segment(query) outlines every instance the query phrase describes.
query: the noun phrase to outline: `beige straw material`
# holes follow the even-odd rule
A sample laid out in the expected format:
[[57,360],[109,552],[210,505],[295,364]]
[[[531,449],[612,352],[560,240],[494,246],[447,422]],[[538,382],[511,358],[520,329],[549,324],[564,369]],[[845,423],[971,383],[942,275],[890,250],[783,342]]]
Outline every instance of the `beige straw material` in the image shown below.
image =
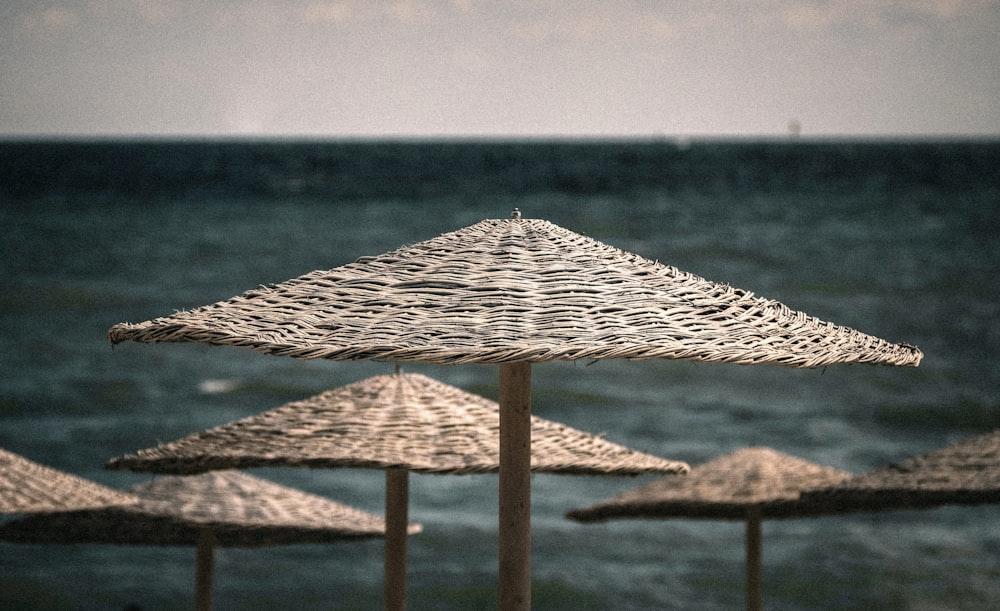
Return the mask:
[[109,329],[109,341],[172,342],[188,341],[244,347],[267,353],[307,359],[417,361],[445,364],[620,358],[635,359],[664,358],[745,364],[768,364],[812,368],[837,363],[862,363],[917,366],[923,354],[913,346],[892,343],[794,311],[781,304],[723,284],[718,284],[590,239],[543,220],[516,218],[484,221],[438,237],[326,271],[317,271],[272,286],[262,286],[229,300],[137,324],[121,323]]
[[[0,526],[0,539],[22,543],[101,543],[151,545],[196,545],[200,530],[211,530],[216,546],[252,547],[304,543],[329,543],[348,540],[383,537],[386,525],[380,517],[321,497],[238,472],[228,471],[191,476],[165,476],[133,488],[132,492],[141,499],[138,505],[132,507],[52,513],[26,517]],[[410,525],[409,534],[420,532],[420,525]]]
[[0,514],[29,513],[73,510],[136,503],[137,499],[130,495],[40,464],[0,448]]
[[[499,406],[490,400],[418,374],[398,373],[370,378],[250,417],[108,462],[108,467],[163,473],[190,473],[216,469],[256,467],[263,466],[401,468],[423,473],[456,474],[496,472],[499,468]],[[629,475],[687,472],[688,465],[631,450],[585,432],[532,416],[531,470],[544,473]]]
[[829,512],[827,507],[801,502],[800,492],[835,484],[850,476],[847,472],[820,465],[764,447],[748,447],[693,467],[689,475],[681,478],[664,478],[621,494],[611,499],[568,512],[566,517],[585,522],[627,518],[696,518],[746,520],[748,508],[757,508],[762,518],[784,518],[825,514]]
[[843,511],[889,510],[933,507],[948,504],[975,504],[1000,503],[1000,429],[990,433],[974,437],[953,445],[863,473],[828,488],[811,492],[806,497],[811,502],[830,504]]

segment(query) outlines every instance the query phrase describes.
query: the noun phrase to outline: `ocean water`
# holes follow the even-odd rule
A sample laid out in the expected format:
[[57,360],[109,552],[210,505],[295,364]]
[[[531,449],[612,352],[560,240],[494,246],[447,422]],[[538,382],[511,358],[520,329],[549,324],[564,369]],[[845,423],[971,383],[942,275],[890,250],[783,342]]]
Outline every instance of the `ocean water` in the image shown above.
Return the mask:
[[[242,350],[187,344],[109,346],[104,333],[116,322],[141,320],[225,299],[251,288],[353,261],[519,209],[590,237],[889,340],[918,345],[926,355],[919,368],[839,366],[810,370],[655,361],[540,364],[533,368],[534,413],[641,450],[695,464],[747,445],[761,445],[855,473],[999,427],[1000,287],[1000,142],[992,141],[661,141],[263,141],[0,141],[0,447],[110,486],[128,487],[149,476],[103,470],[105,460],[393,369],[392,363],[295,361]],[[1000,507],[983,506],[765,522],[763,555],[766,605],[776,609],[982,609],[1000,606]],[[620,521],[582,526],[562,514],[651,480],[540,475],[533,477],[533,602],[536,609],[732,609],[743,605],[743,524],[709,521]],[[194,550],[186,548],[0,545],[0,607],[31,609],[181,609],[193,606]],[[410,518],[425,527],[410,543],[409,600],[413,609],[481,609],[496,605],[496,476],[411,476]],[[216,550],[215,599],[217,609],[372,609],[381,607],[381,542]],[[382,514],[384,475],[379,471],[262,469],[252,473]],[[496,398],[496,367],[408,365],[405,369]]]

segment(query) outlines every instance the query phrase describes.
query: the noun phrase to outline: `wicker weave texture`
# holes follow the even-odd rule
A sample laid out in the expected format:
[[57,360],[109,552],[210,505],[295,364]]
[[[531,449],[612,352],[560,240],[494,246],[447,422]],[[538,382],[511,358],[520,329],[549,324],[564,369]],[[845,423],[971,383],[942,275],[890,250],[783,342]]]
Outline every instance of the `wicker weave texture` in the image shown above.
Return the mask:
[[[0,527],[0,539],[23,543],[100,543],[150,545],[195,545],[201,529],[211,529],[216,545],[248,547],[301,543],[330,543],[339,541],[380,537],[384,535],[385,523],[380,517],[321,497],[238,472],[227,471],[191,476],[161,477],[131,489],[141,502],[133,507],[101,509],[43,514],[9,522]],[[410,534],[420,532],[419,525],[411,525]]]
[[741,520],[747,518],[747,508],[758,508],[762,517],[775,518],[830,514],[830,507],[805,503],[800,498],[801,492],[835,484],[850,476],[847,472],[817,464],[764,447],[748,447],[693,467],[689,475],[681,478],[664,478],[587,507],[568,512],[567,517],[584,522],[626,518],[696,518]]
[[844,510],[885,510],[932,507],[948,504],[971,504],[1000,503],[1000,429],[990,433],[974,437],[950,446],[869,471],[846,480],[838,485],[809,493],[806,497],[810,500],[834,505]]
[[130,495],[40,464],[0,448],[0,513],[5,514],[62,511],[135,503],[137,499]]
[[[215,469],[257,467],[264,466],[402,468],[421,473],[456,474],[497,472],[499,468],[499,407],[495,402],[419,374],[399,373],[370,378],[175,441],[110,461],[108,467],[165,473],[192,473]],[[686,472],[688,465],[631,450],[596,436],[537,417],[532,418],[532,472],[629,475]]]
[[620,358],[636,359],[663,358],[746,364],[768,364],[812,368],[837,363],[864,363],[917,366],[923,354],[912,346],[892,343],[794,311],[781,304],[726,285],[718,284],[590,239],[541,219],[487,220],[438,237],[326,271],[316,271],[282,283],[252,290],[229,300],[137,324],[123,323],[110,328],[109,341],[171,342],[188,341],[244,347],[267,353],[307,359],[417,361],[442,364]]

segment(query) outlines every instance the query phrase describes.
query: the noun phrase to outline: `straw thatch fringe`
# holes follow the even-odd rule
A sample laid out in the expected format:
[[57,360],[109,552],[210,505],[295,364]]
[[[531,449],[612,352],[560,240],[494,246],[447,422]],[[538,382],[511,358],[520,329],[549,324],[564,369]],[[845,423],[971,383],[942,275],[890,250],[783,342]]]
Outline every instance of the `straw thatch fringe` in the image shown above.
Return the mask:
[[314,272],[211,305],[136,324],[121,323],[109,329],[109,341],[171,342],[190,341],[249,348],[263,352],[305,359],[417,361],[445,364],[620,358],[633,359],[664,358],[744,364],[767,364],[811,368],[837,363],[864,363],[917,366],[923,354],[913,346],[891,343],[842,326],[833,325],[739,289],[715,283],[590,239],[540,219],[487,220],[439,237],[329,270]]
[[[325,468],[346,467],[387,469],[400,468],[422,473],[453,474],[487,473],[499,471],[499,407],[495,402],[418,374],[394,374],[377,376],[165,444],[108,462],[108,468],[165,473],[194,473],[214,469],[280,466]],[[687,465],[632,450],[593,435],[533,416],[531,471],[539,473],[630,475],[687,472]]]

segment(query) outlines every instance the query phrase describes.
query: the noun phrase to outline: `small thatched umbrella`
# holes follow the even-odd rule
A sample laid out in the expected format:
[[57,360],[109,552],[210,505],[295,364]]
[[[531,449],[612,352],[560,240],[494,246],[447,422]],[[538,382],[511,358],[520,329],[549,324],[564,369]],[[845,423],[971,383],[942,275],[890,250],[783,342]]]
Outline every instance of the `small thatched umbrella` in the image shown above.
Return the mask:
[[35,462],[0,448],[0,514],[18,514],[85,509],[136,503],[138,499],[128,494]]
[[584,522],[629,518],[671,519],[676,518],[746,520],[746,571],[747,605],[748,609],[761,609],[763,602],[763,583],[761,559],[761,522],[763,518],[791,518],[828,514],[828,508],[803,502],[799,495],[804,491],[837,483],[851,475],[846,472],[816,464],[763,447],[749,447],[693,467],[688,476],[681,478],[664,478],[590,506],[568,512],[566,517]]
[[[159,473],[196,473],[216,469],[280,466],[321,468],[356,467],[386,470],[386,540],[384,592],[386,609],[405,609],[406,579],[406,533],[409,471],[436,474],[496,473],[499,469],[500,411],[496,402],[418,374],[397,374],[376,376],[256,415],[108,462],[108,467]],[[685,464],[637,452],[576,429],[531,416],[532,473],[619,475],[682,473],[689,469]]]
[[[385,522],[377,516],[321,497],[238,472],[229,471],[182,477],[161,477],[130,489],[140,502],[133,506],[48,513],[25,517],[0,526],[0,539],[17,543],[61,544],[94,543],[143,545],[193,545],[197,547],[196,602],[198,610],[210,610],[215,546],[252,547],[308,543],[327,543],[381,537],[385,532]],[[419,524],[408,527],[411,534],[420,532]]]
[[522,219],[517,209],[511,219],[488,220],[415,244],[326,271],[317,271],[274,285],[264,286],[225,301],[136,324],[124,323],[113,326],[107,333],[112,344],[128,340],[144,342],[187,341],[243,347],[270,354],[307,359],[413,361],[443,364],[481,363],[498,364],[501,408],[499,506],[499,605],[505,611],[530,608],[530,464],[531,363],[555,360],[672,358],[709,362],[818,367],[840,362],[916,366],[923,354],[913,346],[891,343],[854,330],[828,323],[739,289],[715,283],[604,244],[542,220]]
[[1000,503],[1000,429],[990,433],[974,437],[947,447],[862,473],[830,487],[812,491],[803,496],[807,501],[832,507],[840,512],[930,508],[950,504],[968,505]]

